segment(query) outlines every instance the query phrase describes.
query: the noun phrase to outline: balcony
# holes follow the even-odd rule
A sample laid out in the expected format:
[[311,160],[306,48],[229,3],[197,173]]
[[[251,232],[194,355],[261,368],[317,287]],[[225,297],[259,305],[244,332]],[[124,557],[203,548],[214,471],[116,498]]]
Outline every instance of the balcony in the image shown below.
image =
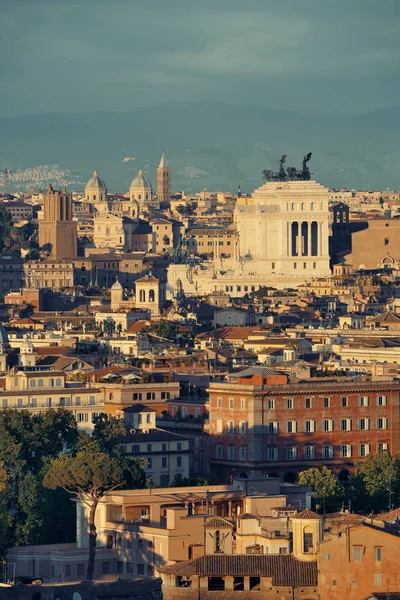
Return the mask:
[[261,533],[262,537],[263,537],[267,539],[284,539],[288,540],[291,539],[291,532],[270,531],[262,528]]
[[162,530],[166,530],[166,519],[161,517],[160,522],[156,522],[149,519],[142,519],[140,518],[135,520],[129,521],[122,519],[117,519],[110,521],[106,521],[106,526],[104,527],[108,530],[126,531],[139,532],[143,532],[150,528],[154,534],[156,529]]

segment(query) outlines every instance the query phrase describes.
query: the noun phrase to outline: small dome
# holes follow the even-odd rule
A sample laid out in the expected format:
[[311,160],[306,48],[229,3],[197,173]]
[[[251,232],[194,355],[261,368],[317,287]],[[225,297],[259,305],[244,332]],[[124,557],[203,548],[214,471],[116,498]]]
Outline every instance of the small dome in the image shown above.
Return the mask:
[[34,348],[33,344],[30,339],[26,335],[20,346],[20,354],[31,354],[34,352]]
[[94,190],[99,191],[103,191],[107,192],[107,188],[105,182],[100,178],[99,177],[97,172],[95,169],[93,176],[87,183],[85,189],[85,193],[87,194],[89,192]]
[[150,182],[144,175],[143,171],[139,169],[138,175],[137,177],[133,179],[131,183],[130,188],[131,191],[139,188],[142,189],[147,189],[151,191],[152,187]]
[[110,289],[113,290],[123,290],[123,286],[121,284],[118,279],[117,279],[115,283],[112,285]]

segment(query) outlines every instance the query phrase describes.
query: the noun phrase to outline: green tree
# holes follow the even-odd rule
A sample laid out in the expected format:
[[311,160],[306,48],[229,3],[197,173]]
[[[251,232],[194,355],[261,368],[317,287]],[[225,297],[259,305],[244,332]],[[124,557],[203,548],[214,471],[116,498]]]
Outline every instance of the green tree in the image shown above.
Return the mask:
[[189,342],[190,344],[193,340],[193,336],[185,332],[181,332],[178,324],[169,321],[165,319],[161,319],[158,323],[155,323],[146,328],[146,332],[151,333],[157,336],[171,340],[177,343],[179,342],[183,344]]
[[327,504],[329,508],[337,508],[337,504],[343,496],[344,492],[344,488],[336,478],[334,474],[325,465],[321,469],[317,468],[311,468],[300,473],[299,476],[299,483],[308,487],[315,493],[317,503],[322,503],[323,513],[325,513]]
[[92,437],[99,445],[102,451],[120,455],[121,453],[120,449],[119,438],[127,433],[126,427],[123,421],[115,417],[110,417],[106,414],[103,413],[93,418],[94,427]]
[[364,461],[356,464],[356,471],[353,482],[354,485],[359,479],[358,488],[360,492],[364,488],[366,495],[369,497],[370,507],[375,513],[384,510],[388,507],[390,511],[394,501],[397,504],[400,500],[400,454],[391,455],[386,451],[380,451],[373,455],[369,455]]
[[51,514],[58,515],[59,505],[55,497],[48,496],[46,508],[43,499],[43,489],[42,485],[44,461],[74,447],[78,436],[76,423],[72,412],[63,409],[47,411],[37,415],[31,415],[29,411],[0,410],[0,460],[6,465],[7,475],[10,481],[9,502],[13,509],[13,515],[9,533],[9,543],[14,545],[53,542],[53,530],[45,526],[44,521],[45,510],[51,506]]
[[0,461],[0,558],[4,559],[6,551],[6,542],[7,532],[10,521],[10,516],[7,510],[7,503],[9,491],[9,482],[8,477],[7,470],[4,464]]
[[11,234],[13,227],[13,223],[11,215],[4,205],[0,205],[0,252],[10,245]]
[[[52,460],[43,481],[44,485],[51,489],[61,488],[78,499],[89,508],[88,522],[89,526],[89,555],[87,571],[87,579],[92,581],[94,570],[97,532],[95,522],[95,516],[99,501],[108,492],[121,487],[127,482],[124,477],[126,473],[125,465],[116,457],[111,456],[107,453],[98,451],[94,448],[87,451],[80,451],[74,456],[61,455]],[[145,483],[145,475],[140,466],[132,461],[132,465],[129,471],[130,477],[129,484],[133,484],[134,471],[136,470],[136,487],[143,487]]]
[[210,484],[207,480],[201,477],[195,478],[193,477],[189,478],[183,477],[179,474],[176,474],[170,484],[168,484],[168,487],[177,487],[200,486],[204,486]]

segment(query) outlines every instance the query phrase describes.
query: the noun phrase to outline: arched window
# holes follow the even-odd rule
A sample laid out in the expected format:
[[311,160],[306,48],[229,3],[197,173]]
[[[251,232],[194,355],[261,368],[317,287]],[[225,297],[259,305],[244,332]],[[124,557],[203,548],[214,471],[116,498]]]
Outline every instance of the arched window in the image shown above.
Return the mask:
[[94,193],[93,198],[94,202],[96,200],[96,196]]
[[138,415],[138,424],[141,424],[142,422],[142,415],[140,412]]
[[36,382],[33,378],[31,381],[30,379],[30,387],[36,387]]
[[141,289],[139,293],[139,298],[140,302],[144,302],[146,301],[145,298],[145,290]]
[[313,551],[313,533],[311,527],[305,527],[303,531],[303,543],[304,553],[312,553]]
[[38,387],[43,387],[43,379],[39,379],[38,382]]
[[100,198],[101,202],[103,200],[103,196],[101,193]]
[[106,229],[106,236],[110,236],[110,229],[108,226]]
[[146,416],[146,423],[151,423],[151,415],[149,412]]
[[155,294],[154,290],[151,289],[149,292],[149,302],[154,302],[155,300]]
[[62,383],[61,382],[61,378],[57,378],[56,381],[56,385],[57,387],[61,387]]

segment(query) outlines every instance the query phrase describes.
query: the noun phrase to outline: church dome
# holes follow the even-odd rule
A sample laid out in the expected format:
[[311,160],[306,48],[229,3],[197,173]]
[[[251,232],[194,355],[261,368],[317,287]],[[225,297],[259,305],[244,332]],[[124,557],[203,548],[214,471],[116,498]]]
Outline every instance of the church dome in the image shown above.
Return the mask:
[[138,175],[137,177],[133,179],[130,186],[130,190],[141,189],[145,189],[152,190],[152,187],[150,182],[144,175],[143,171],[139,169]]
[[88,200],[96,201],[101,200],[105,201],[107,198],[107,188],[105,183],[98,175],[97,171],[94,171],[93,177],[89,179],[85,187],[85,195]]

